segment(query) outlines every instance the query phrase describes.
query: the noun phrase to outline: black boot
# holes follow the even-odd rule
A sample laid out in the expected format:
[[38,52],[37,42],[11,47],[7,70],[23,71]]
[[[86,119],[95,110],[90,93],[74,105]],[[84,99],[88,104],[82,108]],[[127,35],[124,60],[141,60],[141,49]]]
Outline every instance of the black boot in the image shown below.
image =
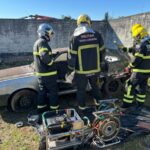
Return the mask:
[[137,102],[137,106],[136,106],[138,111],[141,111],[144,105],[145,104],[141,102]]
[[126,110],[132,106],[132,103],[129,103],[123,102],[121,106],[120,107],[121,111],[125,111]]
[[142,102],[137,102],[137,106],[139,107],[143,107],[144,103]]

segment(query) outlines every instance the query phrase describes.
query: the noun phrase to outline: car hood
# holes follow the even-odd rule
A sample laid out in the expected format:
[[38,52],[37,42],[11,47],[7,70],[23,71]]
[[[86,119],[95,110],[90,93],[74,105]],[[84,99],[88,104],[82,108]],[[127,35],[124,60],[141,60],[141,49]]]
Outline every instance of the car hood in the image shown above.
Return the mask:
[[0,70],[0,81],[10,79],[12,79],[16,77],[21,77],[31,75],[33,75],[34,69],[33,70],[33,65],[31,64],[32,65],[28,65],[16,67],[5,69]]

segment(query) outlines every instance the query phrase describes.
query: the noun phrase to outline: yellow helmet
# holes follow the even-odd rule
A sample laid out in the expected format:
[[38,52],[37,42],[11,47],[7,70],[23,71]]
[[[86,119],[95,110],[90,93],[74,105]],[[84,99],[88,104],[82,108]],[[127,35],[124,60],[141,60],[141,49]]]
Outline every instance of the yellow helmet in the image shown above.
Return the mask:
[[148,35],[148,34],[145,28],[140,24],[136,24],[134,25],[133,25],[131,30],[132,34],[133,39],[134,38],[137,38],[139,35],[139,39],[140,37],[141,39]]
[[77,25],[80,25],[82,23],[88,23],[89,26],[91,26],[91,20],[89,16],[84,14],[83,14],[79,16],[77,20]]

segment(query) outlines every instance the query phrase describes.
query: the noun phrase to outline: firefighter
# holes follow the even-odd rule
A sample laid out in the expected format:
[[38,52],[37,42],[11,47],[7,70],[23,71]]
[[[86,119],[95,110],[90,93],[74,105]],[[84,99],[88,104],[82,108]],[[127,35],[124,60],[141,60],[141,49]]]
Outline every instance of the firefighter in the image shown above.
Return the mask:
[[75,71],[75,80],[77,87],[77,94],[78,106],[80,110],[84,110],[87,108],[85,103],[86,99],[86,89],[88,82],[89,82],[92,88],[92,94],[94,98],[94,102],[96,106],[99,106],[98,100],[102,99],[101,98],[100,92],[97,83],[98,79],[98,75],[101,71],[101,64],[104,58],[104,45],[103,40],[100,34],[92,29],[91,26],[91,20],[89,16],[87,15],[80,15],[77,20],[77,27],[74,32],[71,38],[69,46],[68,55],[68,70],[69,68],[68,74],[70,74],[70,72]]
[[[136,24],[132,26],[131,33],[134,40],[134,43],[132,48],[130,48],[130,52],[133,54],[134,58],[133,60],[126,69],[126,70],[130,70],[127,72],[131,72],[131,76],[129,80],[127,80],[126,85],[126,90],[124,94],[123,103],[122,108],[125,109],[131,106],[132,106],[133,101],[135,98],[137,105],[138,108],[142,108],[146,98],[146,93],[147,81],[150,75],[150,37],[148,34],[146,29],[140,24]],[[125,48],[124,49],[125,51]]]
[[[50,110],[54,110],[59,108],[58,101],[58,96],[57,91],[58,93],[57,81],[56,83],[57,77],[57,72],[54,63],[54,59],[52,53],[51,47],[50,47],[49,43],[54,33],[53,29],[49,24],[45,23],[41,24],[40,24],[37,31],[39,38],[35,43],[33,49],[34,60],[35,68],[35,74],[38,78],[39,90],[40,88],[39,92],[37,104],[37,109],[39,113],[41,113],[48,109],[47,108],[48,106]],[[47,98],[47,93],[49,93],[49,94]]]

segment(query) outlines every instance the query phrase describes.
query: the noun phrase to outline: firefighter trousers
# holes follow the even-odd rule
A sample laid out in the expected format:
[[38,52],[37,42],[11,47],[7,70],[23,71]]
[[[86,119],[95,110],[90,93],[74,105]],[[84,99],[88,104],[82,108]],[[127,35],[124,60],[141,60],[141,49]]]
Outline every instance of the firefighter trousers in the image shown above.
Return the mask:
[[88,82],[88,80],[92,88],[91,93],[93,97],[97,100],[100,100],[101,97],[100,90],[97,83],[98,79],[98,76],[96,75],[88,76],[81,74],[75,74],[75,79],[77,87],[77,97],[78,103],[80,107],[85,107],[86,105],[85,106],[86,98],[86,90]]
[[37,105],[39,112],[44,110],[45,108],[49,107],[49,109],[58,109],[59,105],[58,104],[58,90],[57,81],[57,77],[55,74],[54,76],[50,76],[40,77],[38,79],[39,89],[39,93],[38,98]]
[[141,105],[144,104],[146,97],[147,79],[148,81],[149,75],[150,74],[138,73],[132,73],[131,77],[126,81],[126,90],[124,94],[123,102],[130,105],[134,100],[135,99],[138,103],[139,104]]

